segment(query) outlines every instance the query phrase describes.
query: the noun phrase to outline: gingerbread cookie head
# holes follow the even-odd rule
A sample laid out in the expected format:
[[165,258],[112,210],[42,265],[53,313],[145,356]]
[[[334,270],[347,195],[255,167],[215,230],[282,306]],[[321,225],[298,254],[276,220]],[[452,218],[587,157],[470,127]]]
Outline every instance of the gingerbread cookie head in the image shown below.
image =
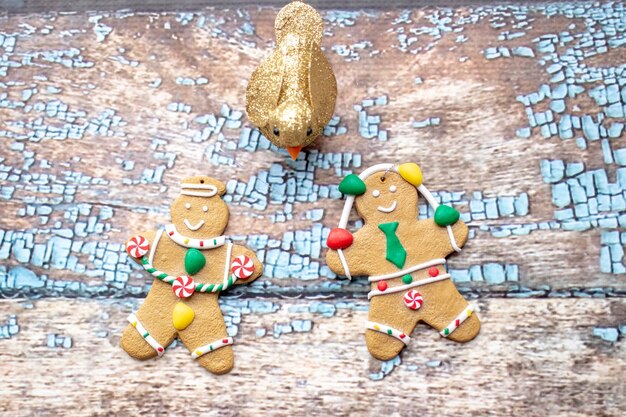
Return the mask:
[[416,219],[418,215],[417,202],[418,204],[418,194],[415,187],[402,178],[402,176],[394,172],[387,172],[376,175],[372,175],[364,180],[365,192],[355,198],[355,203],[357,211],[366,222],[383,223],[393,220],[403,220]]
[[194,238],[205,238],[222,235],[228,223],[229,215],[228,207],[221,197],[225,192],[225,187],[223,183],[213,178],[206,176],[189,177],[182,181],[180,194],[170,206],[172,222],[178,232]]

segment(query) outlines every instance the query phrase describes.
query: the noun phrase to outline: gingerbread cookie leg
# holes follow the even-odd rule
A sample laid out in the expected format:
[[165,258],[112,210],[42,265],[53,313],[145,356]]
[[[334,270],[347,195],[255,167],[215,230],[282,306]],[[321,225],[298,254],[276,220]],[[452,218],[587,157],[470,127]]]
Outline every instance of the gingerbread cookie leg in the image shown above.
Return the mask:
[[124,331],[120,344],[123,349],[131,356],[140,360],[145,360],[156,356],[160,356],[164,353],[164,349],[173,341],[176,335],[176,330],[173,328],[171,320],[163,320],[161,314],[164,308],[169,309],[173,308],[173,304],[171,294],[171,290],[168,285],[159,281],[155,280],[153,284],[153,288],[139,310],[128,317],[129,324]]
[[441,336],[457,342],[466,342],[473,339],[479,332],[480,328],[480,322],[475,312],[475,307],[466,301],[456,288],[451,280],[447,280],[439,283],[429,285],[420,290],[424,296],[425,301],[423,311],[423,321],[440,332]]
[[[421,318],[420,312],[408,310],[404,301],[404,291],[374,296],[381,291],[374,288],[370,294],[371,298],[371,302],[365,337],[367,346],[370,353],[379,360],[388,360],[398,355],[401,351],[411,340],[409,336]],[[389,291],[394,290],[391,287]]]
[[215,374],[226,374],[234,367],[234,355],[232,347],[233,339],[227,335],[226,326],[218,302],[217,294],[210,294],[207,299],[190,298],[186,303],[196,312],[196,316],[189,326],[179,332],[179,338],[189,350],[193,359],[206,369]]
[[427,321],[427,323],[439,331],[441,336],[457,342],[466,342],[475,338],[478,334],[480,330],[480,322],[475,312],[475,305],[465,302],[465,307],[456,311],[447,310]]

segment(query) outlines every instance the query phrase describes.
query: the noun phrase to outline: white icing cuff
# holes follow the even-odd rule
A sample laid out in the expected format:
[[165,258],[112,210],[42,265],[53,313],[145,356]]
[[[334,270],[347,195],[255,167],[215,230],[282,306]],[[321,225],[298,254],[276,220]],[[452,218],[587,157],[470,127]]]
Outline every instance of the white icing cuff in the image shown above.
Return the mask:
[[215,341],[209,344],[197,348],[191,353],[192,359],[196,359],[205,354],[218,349],[225,346],[231,345],[235,342],[232,337],[227,337]]
[[406,345],[411,341],[410,337],[403,332],[386,325],[370,321],[366,321],[366,329],[367,329],[383,333],[393,337],[401,341]]
[[164,354],[164,350],[163,346],[156,341],[149,333],[141,323],[138,319],[135,314],[131,313],[127,319],[151,347],[155,349],[159,357]]
[[443,280],[450,278],[450,274],[441,274],[435,277],[428,278],[410,283],[410,284],[403,285],[391,287],[389,287],[384,291],[377,290],[373,290],[368,293],[368,300],[375,296],[390,294],[403,291],[415,287],[424,285]]
[[447,337],[463,323],[467,319],[471,316],[475,309],[475,307],[473,304],[469,304],[453,321],[440,332],[441,337]]

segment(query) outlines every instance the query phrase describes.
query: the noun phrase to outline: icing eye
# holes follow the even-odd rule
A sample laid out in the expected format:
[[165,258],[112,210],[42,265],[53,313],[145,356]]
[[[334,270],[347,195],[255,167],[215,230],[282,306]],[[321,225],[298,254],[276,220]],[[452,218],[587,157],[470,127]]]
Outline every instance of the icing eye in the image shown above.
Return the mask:
[[191,208],[191,204],[190,203],[186,203],[185,206],[186,209],[190,209]]
[[273,130],[273,134],[278,137],[280,134],[280,132],[278,128],[276,127],[274,127]]
[[310,126],[307,130],[307,136],[310,136],[313,132],[312,128]]
[[377,198],[378,197],[380,196],[380,191],[378,190],[374,190],[372,193],[373,197]]
[[389,191],[393,193],[396,192],[397,188],[395,185],[391,185],[389,189]]
[[209,211],[208,210],[208,208],[206,205],[202,207],[202,210],[205,212]]

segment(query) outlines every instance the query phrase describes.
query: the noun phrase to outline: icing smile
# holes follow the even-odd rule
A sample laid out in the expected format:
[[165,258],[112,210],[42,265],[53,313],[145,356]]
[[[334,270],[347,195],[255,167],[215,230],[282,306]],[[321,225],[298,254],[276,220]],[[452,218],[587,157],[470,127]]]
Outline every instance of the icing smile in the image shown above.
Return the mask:
[[192,231],[195,231],[202,227],[205,222],[204,220],[200,220],[196,225],[191,225],[189,221],[186,219],[184,219],[184,223],[187,228]]
[[392,204],[390,206],[386,207],[378,206],[377,209],[382,212],[386,213],[390,213],[396,209],[397,204],[397,200],[394,200]]

